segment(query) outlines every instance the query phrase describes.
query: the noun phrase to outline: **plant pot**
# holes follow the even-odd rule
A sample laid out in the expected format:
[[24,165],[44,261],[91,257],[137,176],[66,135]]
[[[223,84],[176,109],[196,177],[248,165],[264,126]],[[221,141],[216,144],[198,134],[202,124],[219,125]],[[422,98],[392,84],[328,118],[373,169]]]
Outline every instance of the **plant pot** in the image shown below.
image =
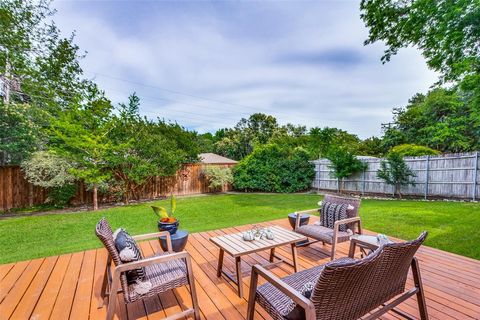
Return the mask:
[[177,220],[174,222],[164,222],[158,221],[158,227],[159,231],[167,231],[172,235],[176,233],[179,225],[179,221]]

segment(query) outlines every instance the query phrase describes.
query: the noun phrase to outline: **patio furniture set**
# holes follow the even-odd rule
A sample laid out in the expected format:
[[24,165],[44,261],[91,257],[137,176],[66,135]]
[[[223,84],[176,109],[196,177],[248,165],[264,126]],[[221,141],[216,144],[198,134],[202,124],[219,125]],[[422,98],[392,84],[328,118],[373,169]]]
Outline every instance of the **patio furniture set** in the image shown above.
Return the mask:
[[[252,267],[248,299],[247,320],[253,320],[257,302],[274,320],[309,319],[375,319],[390,310],[408,319],[412,318],[394,307],[411,297],[416,296],[421,319],[428,319],[427,311],[418,262],[414,255],[427,236],[425,231],[414,241],[395,243],[379,237],[363,235],[359,213],[360,199],[326,195],[319,208],[297,212],[289,217],[293,231],[274,225],[269,230],[274,237],[258,237],[253,241],[247,241],[243,232],[211,237],[210,241],[219,248],[217,277],[225,276],[237,286],[239,297],[243,297],[241,258],[246,255],[262,251],[270,251],[268,264],[263,265],[257,264]],[[113,319],[118,294],[122,292],[125,304],[148,298],[163,292],[183,286],[189,286],[193,306],[167,319],[178,319],[190,316],[200,320],[199,310],[191,259],[187,251],[174,252],[171,237],[167,231],[131,237],[122,228],[114,232],[104,218],[97,224],[96,233],[109,253],[102,289],[103,295],[98,307],[107,302],[107,320]],[[297,247],[307,246],[316,242],[331,245],[330,262],[301,271],[297,270]],[[143,257],[135,242],[155,238],[161,242],[164,252],[148,258]],[[294,273],[283,278],[276,277],[269,269],[282,262],[293,267]],[[337,243],[350,241],[349,256],[335,260]],[[231,275],[223,269],[224,253],[234,258],[236,275]],[[289,262],[275,254],[275,250],[282,246],[290,246],[292,258]],[[406,291],[407,275],[411,268],[415,285]],[[320,221],[309,225],[309,214],[320,212]],[[361,259],[355,259],[356,248],[360,248],[362,254]],[[259,286],[259,278],[267,281]]]

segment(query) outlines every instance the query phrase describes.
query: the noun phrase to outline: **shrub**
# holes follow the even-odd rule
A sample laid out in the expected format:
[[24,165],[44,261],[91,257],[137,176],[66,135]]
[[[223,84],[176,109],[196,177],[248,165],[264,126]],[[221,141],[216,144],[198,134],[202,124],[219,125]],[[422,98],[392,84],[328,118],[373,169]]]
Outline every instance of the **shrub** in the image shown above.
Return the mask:
[[74,195],[76,191],[76,186],[72,184],[75,180],[75,177],[69,173],[73,168],[67,160],[53,153],[44,151],[40,151],[33,153],[31,157],[23,162],[21,166],[25,174],[27,180],[34,185],[48,189],[48,200],[58,206],[65,206]]
[[50,188],[48,191],[48,200],[58,207],[64,207],[68,205],[70,201],[75,195],[77,190],[77,186],[74,184],[69,184],[58,187]]
[[33,153],[29,159],[22,162],[21,166],[28,181],[34,185],[46,188],[50,188],[61,187],[67,184],[71,184],[75,180],[74,176],[70,174],[72,167],[67,160],[53,153],[45,151],[39,151]]
[[401,187],[406,185],[413,184],[412,177],[416,177],[414,173],[406,164],[402,156],[398,153],[393,152],[387,156],[386,160],[382,160],[380,164],[380,168],[377,172],[377,176],[382,179],[388,184],[394,186],[394,195],[398,194],[400,199],[402,198]]
[[410,156],[436,155],[440,154],[440,151],[432,149],[428,147],[419,145],[411,144],[401,144],[390,149],[389,153],[396,153],[400,155],[401,157]]
[[224,185],[233,183],[233,176],[231,168],[227,167],[222,168],[218,166],[208,166],[204,168],[203,172],[209,183],[209,187],[214,191],[221,190]]
[[277,192],[295,192],[305,190],[309,188],[315,175],[314,166],[309,160],[308,154],[303,148],[287,149],[275,144],[267,144],[267,145],[256,147],[253,152],[240,161],[234,169],[234,187],[239,190],[252,191]]

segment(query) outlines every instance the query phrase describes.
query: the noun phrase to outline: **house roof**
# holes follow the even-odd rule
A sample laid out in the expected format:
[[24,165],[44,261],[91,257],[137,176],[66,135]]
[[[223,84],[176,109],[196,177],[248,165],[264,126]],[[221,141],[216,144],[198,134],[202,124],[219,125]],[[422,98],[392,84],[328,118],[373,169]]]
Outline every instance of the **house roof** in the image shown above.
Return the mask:
[[214,153],[203,153],[199,154],[200,161],[201,163],[210,164],[235,164],[238,162],[237,161],[224,157]]

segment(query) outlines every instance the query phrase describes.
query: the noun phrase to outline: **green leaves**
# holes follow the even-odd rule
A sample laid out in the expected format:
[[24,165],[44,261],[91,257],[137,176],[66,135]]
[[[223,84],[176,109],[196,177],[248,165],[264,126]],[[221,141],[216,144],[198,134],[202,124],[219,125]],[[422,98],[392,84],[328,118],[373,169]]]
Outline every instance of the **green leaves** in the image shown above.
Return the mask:
[[159,219],[165,218],[169,218],[170,215],[169,215],[167,211],[164,207],[152,206],[151,207],[156,215],[160,218]]
[[307,189],[310,186],[315,173],[313,164],[309,162],[308,154],[304,149],[300,148],[291,149],[287,148],[283,148],[278,145],[272,144],[266,144],[268,145],[256,147],[253,152],[238,163],[234,169],[234,187],[239,190],[243,190],[273,192],[295,192]]
[[173,217],[176,211],[177,205],[176,197],[172,194],[170,200],[170,212],[169,212],[163,207],[155,206],[151,206],[151,207],[156,215],[161,219],[166,218]]
[[391,152],[387,157],[388,158],[380,163],[380,168],[377,172],[377,176],[388,184],[395,186],[395,191],[401,198],[401,186],[412,184],[414,182],[412,178],[416,176],[414,173],[407,165],[400,154],[395,152]]
[[332,147],[328,153],[326,157],[330,162],[329,168],[332,169],[332,173],[331,173],[334,178],[341,179],[348,177],[355,173],[366,169],[367,165],[358,159],[356,157],[354,153],[340,147]]
[[172,193],[171,198],[171,215],[174,215],[177,207],[177,203],[176,198]]
[[233,183],[233,176],[231,168],[227,167],[223,168],[218,166],[208,166],[203,169],[203,173],[207,178],[209,182],[209,187],[215,191],[220,190],[224,185]]
[[442,74],[442,80],[459,80],[469,74],[474,74],[480,72],[480,48],[479,44],[480,34],[480,0],[469,0],[449,1],[445,0],[431,1],[417,0],[407,1],[385,0],[362,0],[360,7],[362,12],[361,17],[369,30],[369,36],[365,44],[381,41],[385,42],[387,46],[381,61],[389,61],[392,55],[396,55],[400,48],[411,46],[417,46],[422,52],[427,61],[429,67]]

